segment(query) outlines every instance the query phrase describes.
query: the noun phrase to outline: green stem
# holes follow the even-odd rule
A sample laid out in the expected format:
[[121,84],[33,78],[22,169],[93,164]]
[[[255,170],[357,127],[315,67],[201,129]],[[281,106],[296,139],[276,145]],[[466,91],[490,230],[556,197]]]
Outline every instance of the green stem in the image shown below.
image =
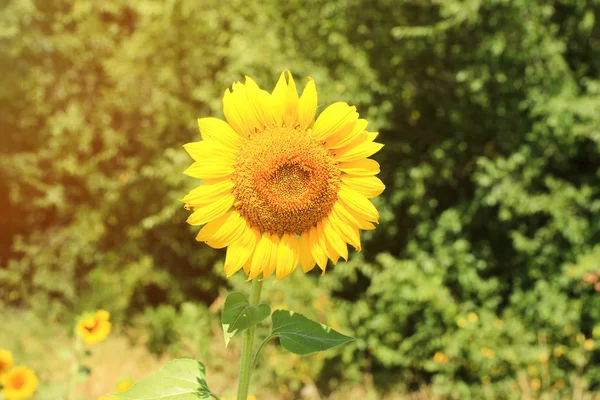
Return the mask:
[[[247,400],[250,381],[250,376],[252,372],[252,352],[255,327],[252,327],[243,332],[242,347],[240,365],[240,371],[237,398],[239,400]],[[250,298],[250,305],[255,306],[259,304],[262,286],[262,275],[252,280],[252,290]]]

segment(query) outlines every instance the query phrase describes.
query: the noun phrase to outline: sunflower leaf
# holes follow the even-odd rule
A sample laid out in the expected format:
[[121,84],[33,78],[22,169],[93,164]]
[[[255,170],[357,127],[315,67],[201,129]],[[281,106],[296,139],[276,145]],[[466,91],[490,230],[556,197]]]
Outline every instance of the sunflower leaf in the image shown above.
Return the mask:
[[204,364],[198,361],[187,359],[177,359],[166,364],[157,372],[142,379],[126,391],[111,395],[119,399],[126,400],[209,400],[212,394],[208,387],[206,380],[206,373]]
[[271,313],[270,307],[266,304],[261,304],[258,306],[251,306],[246,296],[240,292],[232,292],[227,296],[222,315],[222,323],[225,342],[227,346],[231,338],[236,334],[244,331],[254,326],[268,317]]
[[292,311],[284,310],[275,310],[272,315],[273,325],[272,335],[279,337],[281,345],[289,351],[295,354],[304,355],[326,350],[351,341],[356,339],[342,334],[327,326],[311,320],[300,314]]

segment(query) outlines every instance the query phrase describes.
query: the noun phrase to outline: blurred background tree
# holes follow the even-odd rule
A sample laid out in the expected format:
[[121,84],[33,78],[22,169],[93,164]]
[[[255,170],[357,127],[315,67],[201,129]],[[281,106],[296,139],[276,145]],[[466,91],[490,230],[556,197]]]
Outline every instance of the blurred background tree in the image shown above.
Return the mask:
[[[76,313],[101,306],[110,310],[116,320],[144,329],[151,351],[206,355],[211,342],[197,325],[217,318],[208,308],[228,286],[242,287],[242,277],[225,282],[222,270],[223,252],[195,242],[179,199],[196,183],[181,174],[190,162],[180,145],[199,139],[196,118],[221,114],[221,97],[225,87],[249,74],[263,87],[272,88],[281,70],[289,67],[300,82],[308,75],[316,79],[320,105],[343,100],[356,105],[386,146],[378,156],[387,190],[377,201],[382,216],[379,229],[363,234],[364,251],[320,277],[317,272],[284,280],[268,291],[273,301],[285,301],[361,340],[326,356],[303,361],[289,356],[291,375],[283,374],[275,363],[265,362],[259,377],[273,387],[284,386],[297,395],[311,381],[325,397],[349,380],[371,385],[382,394],[417,391],[452,398],[567,396],[600,391],[600,283],[600,0],[404,0],[260,1],[176,0],[105,1],[15,0],[0,4],[0,302],[5,310],[26,309],[49,321],[68,325]],[[268,348],[267,359],[275,358],[275,346]]]

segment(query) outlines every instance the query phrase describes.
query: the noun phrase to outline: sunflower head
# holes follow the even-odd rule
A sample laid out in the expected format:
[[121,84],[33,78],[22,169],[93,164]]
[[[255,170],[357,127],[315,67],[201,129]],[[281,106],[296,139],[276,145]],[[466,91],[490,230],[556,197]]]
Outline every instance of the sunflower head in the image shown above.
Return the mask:
[[36,374],[30,368],[23,366],[17,366],[4,375],[0,380],[3,387],[1,393],[6,400],[23,400],[31,398],[37,389],[39,383]]
[[108,311],[104,310],[99,310],[94,313],[87,313],[82,316],[76,326],[76,333],[86,344],[94,344],[103,341],[107,337],[111,330],[111,324],[109,320],[110,315]]
[[386,188],[375,175],[379,172],[379,163],[368,158],[384,146],[374,141],[378,133],[367,131],[367,121],[360,119],[355,107],[342,102],[331,104],[315,120],[317,93],[314,81],[309,78],[300,98],[292,74],[286,70],[281,75],[274,90],[270,93],[263,90],[249,77],[224,92],[223,107],[227,122],[214,118],[201,118],[198,122],[203,140],[183,146],[195,161],[184,173],[205,182],[182,199],[186,208],[194,211],[187,220],[192,225],[203,225],[196,239],[216,248],[227,247],[225,274],[230,276],[242,268],[250,280],[262,274],[265,279],[275,273],[277,279],[288,276],[299,264],[306,273],[318,265],[324,273],[329,259],[335,264],[341,258],[348,259],[347,243],[361,251],[359,230],[373,230],[380,216],[370,200]]
[[12,353],[8,350],[4,349],[0,349],[0,378],[8,372],[13,366],[13,358]]

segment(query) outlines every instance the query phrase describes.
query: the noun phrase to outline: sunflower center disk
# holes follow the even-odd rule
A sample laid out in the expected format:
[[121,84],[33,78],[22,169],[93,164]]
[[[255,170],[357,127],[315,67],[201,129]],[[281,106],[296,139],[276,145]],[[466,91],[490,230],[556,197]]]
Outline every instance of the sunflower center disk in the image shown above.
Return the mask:
[[97,321],[94,321],[94,322],[90,324],[86,324],[84,327],[88,333],[93,333],[97,330],[98,326],[98,325]]
[[234,194],[236,198],[236,207],[252,226],[257,227],[261,230],[281,235],[285,233],[299,234],[307,230],[329,214],[337,198],[341,173],[329,151],[305,132],[289,128],[274,128],[258,133],[249,138],[239,152],[235,164],[234,185]]
[[21,374],[16,374],[13,378],[12,376],[11,384],[14,389],[20,389],[24,386],[25,382],[25,379],[23,375]]

